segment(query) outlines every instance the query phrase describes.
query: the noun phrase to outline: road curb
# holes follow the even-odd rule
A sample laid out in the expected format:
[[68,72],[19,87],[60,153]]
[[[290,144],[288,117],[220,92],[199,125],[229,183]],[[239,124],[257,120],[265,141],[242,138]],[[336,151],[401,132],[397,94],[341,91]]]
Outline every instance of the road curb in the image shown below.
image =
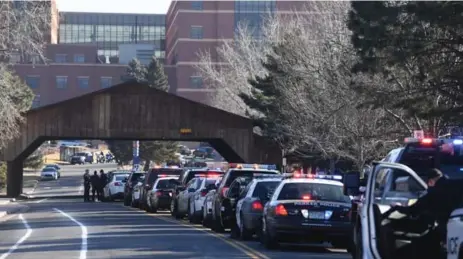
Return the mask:
[[30,208],[30,206],[26,205],[19,205],[19,203],[17,207],[10,210],[0,212],[0,222],[6,221],[7,220],[12,216],[19,213],[23,213],[27,212]]

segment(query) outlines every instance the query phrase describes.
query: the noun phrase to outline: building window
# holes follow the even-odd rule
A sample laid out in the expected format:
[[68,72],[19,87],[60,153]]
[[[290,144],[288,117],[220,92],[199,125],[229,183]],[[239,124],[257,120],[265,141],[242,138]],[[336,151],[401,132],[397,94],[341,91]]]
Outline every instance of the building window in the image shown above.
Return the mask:
[[67,55],[65,54],[56,54],[55,57],[55,62],[58,63],[64,63],[68,62],[66,60]]
[[203,86],[203,81],[202,77],[198,76],[191,76],[190,79],[190,87],[195,88],[202,88]]
[[67,78],[68,80],[67,76],[56,76],[56,87],[60,89],[68,88],[67,87]]
[[192,1],[191,4],[191,8],[194,10],[203,10],[203,1]]
[[78,77],[77,80],[79,88],[88,88],[89,86],[89,77]]
[[74,57],[74,63],[85,63],[85,56],[82,54],[75,54]]
[[190,38],[195,39],[202,39],[203,37],[203,27],[201,26],[191,26],[190,29]]
[[26,83],[30,88],[34,89],[39,87],[40,83],[40,77],[38,76],[27,76],[26,79]]
[[38,94],[36,94],[34,98],[32,103],[32,107],[31,107],[32,109],[37,108],[40,106],[40,95]]
[[112,77],[101,77],[100,81],[101,87],[102,88],[107,88],[112,86]]

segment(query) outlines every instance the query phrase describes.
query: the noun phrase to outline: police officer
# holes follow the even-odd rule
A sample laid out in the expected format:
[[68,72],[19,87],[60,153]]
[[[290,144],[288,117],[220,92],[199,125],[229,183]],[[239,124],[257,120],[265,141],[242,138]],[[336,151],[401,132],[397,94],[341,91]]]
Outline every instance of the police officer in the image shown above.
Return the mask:
[[[426,194],[421,197],[412,205],[408,207],[400,206],[394,206],[393,209],[403,214],[414,216],[422,215],[424,214],[434,220],[438,223],[438,228],[427,235],[428,237],[421,244],[417,244],[418,250],[423,247],[430,247],[437,245],[446,240],[446,225],[451,213],[460,205],[463,195],[463,180],[451,180],[444,176],[440,170],[434,168],[427,171],[425,176],[427,177],[428,190]],[[437,250],[441,247],[435,249]]]
[[99,181],[100,179],[99,188],[99,200],[101,201],[105,198],[103,197],[104,195],[103,190],[107,183],[107,175],[105,174],[103,169],[100,170],[100,174]]
[[92,200],[95,201],[96,201],[95,196],[99,198],[101,197],[100,192],[100,177],[98,176],[98,172],[95,170],[93,175],[91,176],[92,194]]
[[90,195],[91,177],[89,171],[89,169],[86,169],[85,171],[84,178],[84,201],[86,202],[90,201]]

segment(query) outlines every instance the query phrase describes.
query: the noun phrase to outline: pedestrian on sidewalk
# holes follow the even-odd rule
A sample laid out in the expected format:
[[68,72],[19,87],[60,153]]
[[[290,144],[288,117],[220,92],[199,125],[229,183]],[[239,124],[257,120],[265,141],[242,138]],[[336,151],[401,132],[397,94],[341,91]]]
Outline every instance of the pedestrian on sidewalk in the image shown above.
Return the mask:
[[90,195],[91,177],[88,169],[85,170],[84,179],[84,202],[86,202],[90,201]]
[[101,197],[100,192],[100,179],[98,175],[98,172],[95,170],[93,175],[91,176],[92,194],[92,199],[95,203],[96,199],[96,197],[99,198]]

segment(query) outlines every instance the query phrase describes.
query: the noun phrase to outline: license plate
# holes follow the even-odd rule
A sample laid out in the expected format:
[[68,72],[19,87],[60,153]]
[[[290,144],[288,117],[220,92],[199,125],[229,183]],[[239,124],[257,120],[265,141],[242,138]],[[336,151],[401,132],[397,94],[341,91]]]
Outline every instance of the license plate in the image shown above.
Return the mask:
[[325,213],[323,212],[308,212],[308,218],[311,219],[325,219]]

